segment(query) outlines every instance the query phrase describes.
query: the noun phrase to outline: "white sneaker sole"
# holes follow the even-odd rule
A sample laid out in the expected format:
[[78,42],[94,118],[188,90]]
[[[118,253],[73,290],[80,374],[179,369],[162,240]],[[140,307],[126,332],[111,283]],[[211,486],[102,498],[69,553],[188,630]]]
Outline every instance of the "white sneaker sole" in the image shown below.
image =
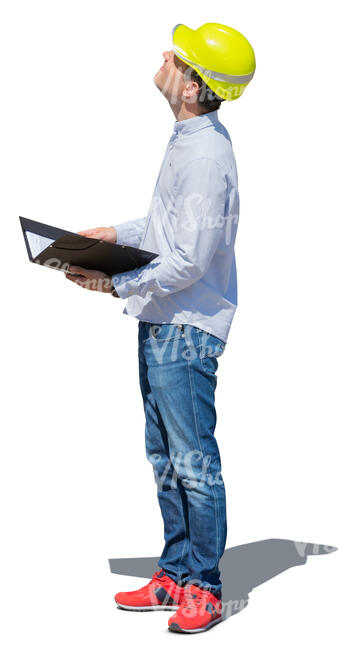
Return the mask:
[[158,611],[165,610],[174,611],[178,609],[180,605],[159,605],[140,607],[131,606],[120,604],[116,601],[115,601],[118,608],[121,609],[132,611]]

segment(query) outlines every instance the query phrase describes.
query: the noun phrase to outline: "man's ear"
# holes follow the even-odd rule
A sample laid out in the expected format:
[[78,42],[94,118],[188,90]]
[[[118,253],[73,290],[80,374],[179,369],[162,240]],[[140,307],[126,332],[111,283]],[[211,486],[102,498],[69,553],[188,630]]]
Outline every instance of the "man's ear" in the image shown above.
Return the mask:
[[200,88],[197,82],[193,81],[194,80],[189,80],[188,82],[187,80],[185,87],[183,91],[183,95],[187,101],[191,103],[197,101],[197,99]]

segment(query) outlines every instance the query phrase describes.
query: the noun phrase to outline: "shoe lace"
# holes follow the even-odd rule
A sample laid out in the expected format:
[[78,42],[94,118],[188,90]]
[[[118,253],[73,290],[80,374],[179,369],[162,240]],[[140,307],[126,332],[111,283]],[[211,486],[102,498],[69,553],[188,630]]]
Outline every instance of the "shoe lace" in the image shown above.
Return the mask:
[[184,589],[184,596],[182,605],[183,609],[190,611],[197,610],[201,605],[204,599],[203,599],[202,595],[197,593],[193,593],[187,585],[186,585]]
[[156,585],[162,583],[164,583],[166,579],[166,575],[164,572],[162,575],[162,570],[157,571],[159,572],[154,573],[150,581],[145,585],[138,590],[137,590],[139,594],[142,593],[147,594],[150,586],[152,585]]
[[165,582],[166,578],[166,574],[162,571],[164,570],[160,570],[156,572],[155,572],[151,579],[146,587],[152,584],[157,583],[161,583]]

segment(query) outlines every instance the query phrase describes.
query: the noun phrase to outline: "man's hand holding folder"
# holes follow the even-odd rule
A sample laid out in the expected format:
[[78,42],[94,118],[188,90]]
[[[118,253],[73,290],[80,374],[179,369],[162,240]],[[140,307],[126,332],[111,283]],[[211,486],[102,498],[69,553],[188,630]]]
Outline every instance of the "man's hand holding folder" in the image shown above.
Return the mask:
[[[114,290],[111,277],[100,271],[87,269],[77,266],[71,265],[65,275],[66,279],[71,281],[86,289],[104,292],[107,293],[113,293],[114,296],[118,297]],[[116,243],[117,235],[116,230],[112,227],[99,227],[77,232],[77,234],[87,237],[98,239],[112,243]]]
[[99,227],[95,228],[82,231],[78,231],[77,234],[81,235],[86,237],[99,239],[105,241],[116,244],[117,238],[117,234],[115,228],[111,227]]
[[139,248],[139,241],[136,246],[130,245],[124,232],[121,237],[116,226],[94,228],[77,232],[72,232],[20,216],[20,222],[29,259],[33,263],[64,272],[66,278],[87,289],[109,293],[117,298],[122,297],[119,292],[119,277],[125,281],[131,274],[139,273],[141,269],[157,258],[159,254]]

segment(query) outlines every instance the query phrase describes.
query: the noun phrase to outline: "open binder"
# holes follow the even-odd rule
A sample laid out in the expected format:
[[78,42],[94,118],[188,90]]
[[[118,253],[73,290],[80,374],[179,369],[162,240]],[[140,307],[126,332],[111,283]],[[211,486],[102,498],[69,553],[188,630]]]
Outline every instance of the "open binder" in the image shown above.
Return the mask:
[[144,250],[121,244],[115,244],[93,238],[89,238],[26,218],[19,217],[29,258],[31,262],[61,271],[67,272],[70,264],[89,269],[95,269],[103,272],[110,276],[115,274],[132,270],[145,265],[158,256],[157,254]]

